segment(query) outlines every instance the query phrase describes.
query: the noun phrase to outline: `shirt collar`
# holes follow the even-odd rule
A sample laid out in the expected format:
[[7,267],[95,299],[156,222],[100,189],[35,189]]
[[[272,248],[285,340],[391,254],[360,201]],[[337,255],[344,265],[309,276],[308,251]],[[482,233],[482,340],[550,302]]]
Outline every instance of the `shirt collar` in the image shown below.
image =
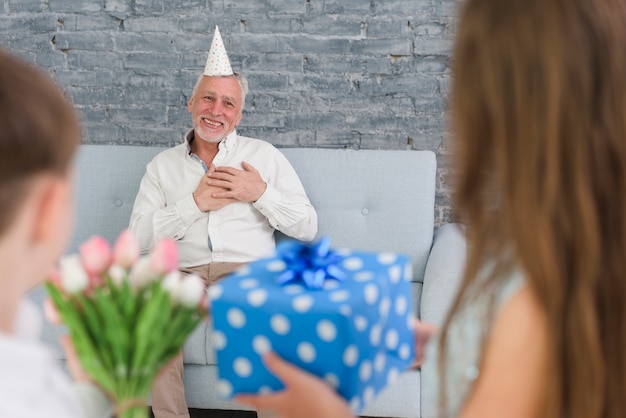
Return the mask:
[[[220,149],[224,148],[228,151],[233,149],[236,145],[237,141],[237,133],[235,128],[226,138],[219,143],[219,147]],[[184,135],[184,141],[186,145],[187,153],[191,156],[191,149],[190,145],[195,139],[195,134],[193,129],[191,129]]]
[[237,133],[235,128],[225,139],[220,142],[220,148],[224,147],[227,151],[233,150],[236,145],[238,138]]

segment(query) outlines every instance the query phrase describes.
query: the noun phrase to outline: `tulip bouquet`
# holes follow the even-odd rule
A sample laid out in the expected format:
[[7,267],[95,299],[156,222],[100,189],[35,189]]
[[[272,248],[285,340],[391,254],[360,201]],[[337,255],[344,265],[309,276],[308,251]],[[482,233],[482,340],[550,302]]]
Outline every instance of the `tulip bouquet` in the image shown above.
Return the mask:
[[162,367],[180,351],[187,337],[207,314],[203,306],[204,282],[200,277],[192,275],[183,278],[178,271],[178,256],[175,243],[172,239],[159,240],[149,255],[141,257],[137,240],[130,231],[126,230],[120,234],[113,249],[103,237],[95,236],[81,245],[77,254],[64,257],[59,264],[59,268],[45,283],[52,302],[48,307],[48,316],[58,315],[61,322],[68,328],[70,337],[82,367],[109,396],[114,402],[117,416],[125,418],[144,418],[148,416],[146,400],[156,376]]

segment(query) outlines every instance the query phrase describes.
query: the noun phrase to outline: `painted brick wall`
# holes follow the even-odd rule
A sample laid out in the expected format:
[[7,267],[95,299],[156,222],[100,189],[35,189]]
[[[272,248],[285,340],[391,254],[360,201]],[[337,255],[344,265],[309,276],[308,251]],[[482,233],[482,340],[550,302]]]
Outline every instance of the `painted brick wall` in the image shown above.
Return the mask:
[[245,135],[265,139],[279,147],[321,147],[367,149],[429,149],[437,152],[439,168],[435,224],[450,222],[447,151],[446,98],[450,84],[449,60],[457,12],[457,0],[34,0],[4,0],[0,5],[0,43],[47,70],[67,93],[82,116],[86,143],[169,145],[178,143],[191,122],[185,105],[197,76],[202,72],[215,26],[219,25],[233,67],[247,75],[251,87],[239,132]]

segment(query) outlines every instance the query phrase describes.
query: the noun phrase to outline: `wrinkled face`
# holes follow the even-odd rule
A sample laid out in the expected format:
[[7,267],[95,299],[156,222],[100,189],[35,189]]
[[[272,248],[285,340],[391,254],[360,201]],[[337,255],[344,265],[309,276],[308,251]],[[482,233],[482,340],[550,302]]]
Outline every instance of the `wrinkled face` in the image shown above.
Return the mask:
[[192,115],[195,136],[207,142],[218,143],[231,133],[240,122],[242,117],[242,92],[238,81],[233,77],[217,77],[203,76],[188,104],[188,110]]

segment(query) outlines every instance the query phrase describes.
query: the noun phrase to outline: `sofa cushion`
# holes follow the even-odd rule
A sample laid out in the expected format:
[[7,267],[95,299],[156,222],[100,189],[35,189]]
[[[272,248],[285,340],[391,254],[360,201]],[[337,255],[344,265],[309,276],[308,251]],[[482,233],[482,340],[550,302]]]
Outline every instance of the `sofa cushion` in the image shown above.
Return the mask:
[[73,238],[67,253],[73,253],[77,251],[79,245],[96,233],[113,243],[121,231],[129,225],[130,216],[141,178],[145,172],[147,163],[159,152],[165,149],[157,147],[119,146],[81,145],[76,162],[77,177],[76,184],[76,224]]
[[[331,245],[378,252],[388,251],[406,254],[413,259],[414,281],[422,282],[426,263],[433,240],[436,167],[435,153],[428,151],[366,150],[285,148],[281,149],[298,173],[310,199],[318,214],[318,237],[326,235],[331,238]],[[400,195],[395,190],[403,190]]]

